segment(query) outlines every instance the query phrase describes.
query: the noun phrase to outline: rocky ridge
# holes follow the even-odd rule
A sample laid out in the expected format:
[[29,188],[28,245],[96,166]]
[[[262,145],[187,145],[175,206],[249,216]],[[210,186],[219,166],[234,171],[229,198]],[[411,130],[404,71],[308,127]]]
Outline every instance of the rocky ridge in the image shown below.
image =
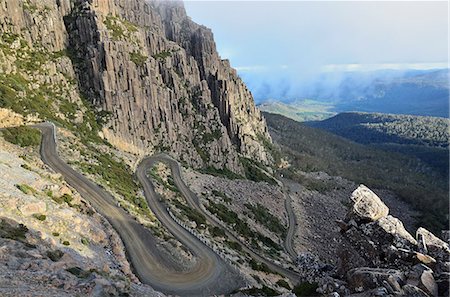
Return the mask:
[[390,215],[387,207],[376,194],[362,184],[352,194],[350,199],[351,205],[345,220],[337,220],[343,239],[339,252],[339,258],[336,266],[327,265],[311,254],[300,254],[298,260],[299,267],[303,272],[305,281],[318,283],[317,292],[331,296],[424,296],[449,296],[450,264],[449,259],[450,253],[449,244],[440,239],[424,228],[418,228],[415,238],[406,230],[400,220]]
[[[1,43],[0,50],[2,93],[7,95],[0,103],[0,107],[10,108],[22,114],[38,114],[40,118],[50,119],[66,127],[76,130],[94,131],[98,123],[104,124],[100,135],[120,149],[140,156],[166,150],[179,159],[197,168],[211,166],[218,169],[226,168],[237,173],[244,172],[239,157],[248,157],[265,164],[271,163],[271,157],[262,143],[270,139],[264,119],[255,106],[251,94],[229,63],[218,55],[211,30],[195,23],[186,15],[182,2],[174,1],[68,0],[0,1],[0,25]],[[18,108],[15,103],[20,103],[24,108]],[[93,107],[96,113],[88,114]]]

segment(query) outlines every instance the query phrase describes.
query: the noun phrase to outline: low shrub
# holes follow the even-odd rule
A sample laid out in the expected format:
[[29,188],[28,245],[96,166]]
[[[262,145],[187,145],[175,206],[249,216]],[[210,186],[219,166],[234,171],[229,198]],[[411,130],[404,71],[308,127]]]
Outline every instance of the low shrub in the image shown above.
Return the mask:
[[25,126],[21,126],[19,127],[13,127],[2,130],[2,134],[5,140],[11,143],[18,145],[22,147],[35,146],[39,146],[41,139],[41,134],[38,129],[32,128]]

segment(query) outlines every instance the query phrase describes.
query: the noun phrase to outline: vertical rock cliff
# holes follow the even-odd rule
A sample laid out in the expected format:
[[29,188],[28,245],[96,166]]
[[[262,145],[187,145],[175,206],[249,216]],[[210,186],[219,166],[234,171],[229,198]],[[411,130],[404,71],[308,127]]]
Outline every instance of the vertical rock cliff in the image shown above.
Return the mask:
[[[85,113],[91,104],[104,120],[102,134],[111,144],[125,151],[143,155],[165,150],[194,167],[226,168],[238,173],[244,172],[239,157],[247,157],[259,162],[267,164],[271,162],[271,157],[262,144],[266,139],[270,139],[264,119],[256,108],[251,94],[227,60],[222,60],[217,52],[211,30],[195,23],[187,16],[182,3],[173,1],[115,0],[46,0],[4,1],[0,5],[1,61],[0,80],[6,84],[0,91],[1,106],[17,110],[20,104],[27,106],[22,113],[37,114],[42,118],[48,118],[71,127],[89,130],[96,123],[86,124],[91,116]],[[19,75],[20,87],[10,80]],[[40,100],[38,105],[31,98],[35,97]]]

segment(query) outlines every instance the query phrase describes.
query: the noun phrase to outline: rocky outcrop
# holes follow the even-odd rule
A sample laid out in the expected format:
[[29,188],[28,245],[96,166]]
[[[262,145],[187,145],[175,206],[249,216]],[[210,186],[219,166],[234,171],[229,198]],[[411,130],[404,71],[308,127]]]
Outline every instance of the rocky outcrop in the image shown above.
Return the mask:
[[365,186],[361,184],[352,194],[350,198],[353,203],[351,210],[348,217],[351,218],[360,219],[368,221],[375,221],[388,215],[389,211],[388,207],[384,204],[378,196]]
[[[8,37],[1,48],[0,58],[7,61],[0,72],[7,75],[19,73],[28,81],[34,81],[50,89],[54,86],[61,86],[61,92],[51,98],[53,113],[46,114],[45,110],[36,111],[43,117],[73,123],[86,122],[85,105],[79,92],[87,96],[105,123],[101,135],[119,149],[141,155],[164,150],[195,167],[227,168],[235,172],[244,173],[239,159],[240,155],[267,164],[272,160],[262,143],[270,139],[264,119],[256,108],[251,94],[229,63],[218,55],[211,30],[195,23],[187,16],[182,3],[177,1],[111,0],[48,0],[42,1],[28,0],[24,1],[0,2],[0,33]],[[26,56],[44,58],[40,64],[30,68],[28,64],[20,63],[21,57],[12,53],[10,47],[22,52],[22,46]],[[67,108],[68,103],[58,98],[67,98],[73,107]],[[11,84],[15,96],[22,96]],[[30,103],[31,112],[38,107]],[[30,86],[29,93],[35,92]]]
[[402,222],[388,214],[389,211],[380,198],[366,187],[362,185],[354,191],[350,199],[350,208],[345,220],[338,222],[342,236],[342,240],[337,267],[329,271],[319,260],[307,262],[315,265],[303,265],[303,275],[315,275],[314,279],[305,277],[306,281],[319,283],[319,293],[340,296],[448,296],[449,292],[450,270],[450,252],[448,244],[440,239],[424,228],[419,228],[415,238],[404,228]]

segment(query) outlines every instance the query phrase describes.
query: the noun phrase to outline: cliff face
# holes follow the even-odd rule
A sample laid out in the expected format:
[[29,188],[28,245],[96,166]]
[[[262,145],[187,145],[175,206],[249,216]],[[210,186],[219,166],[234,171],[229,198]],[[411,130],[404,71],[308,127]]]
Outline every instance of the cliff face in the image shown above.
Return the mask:
[[[56,111],[47,116],[31,105],[29,112],[37,111],[43,118],[61,114],[62,118],[71,124],[81,123],[87,105],[78,95],[83,93],[106,120],[101,133],[111,144],[123,150],[142,155],[161,150],[169,151],[176,157],[195,167],[227,168],[235,172],[242,172],[238,154],[266,164],[272,160],[261,143],[263,138],[270,139],[264,119],[256,108],[251,94],[226,60],[222,60],[219,56],[210,30],[191,21],[180,2],[150,2],[142,0],[41,0],[22,1],[0,1],[0,30],[2,37],[3,56],[10,66],[3,67],[1,75],[6,76],[18,73],[28,82],[27,89],[34,80],[38,85],[61,86],[58,96],[69,102],[75,110],[71,116],[65,115],[57,101],[49,104]],[[46,52],[43,63],[28,72],[18,66],[17,50],[11,50],[15,43],[28,49],[27,55],[32,59],[36,51]],[[22,93],[9,84],[19,99]]]

